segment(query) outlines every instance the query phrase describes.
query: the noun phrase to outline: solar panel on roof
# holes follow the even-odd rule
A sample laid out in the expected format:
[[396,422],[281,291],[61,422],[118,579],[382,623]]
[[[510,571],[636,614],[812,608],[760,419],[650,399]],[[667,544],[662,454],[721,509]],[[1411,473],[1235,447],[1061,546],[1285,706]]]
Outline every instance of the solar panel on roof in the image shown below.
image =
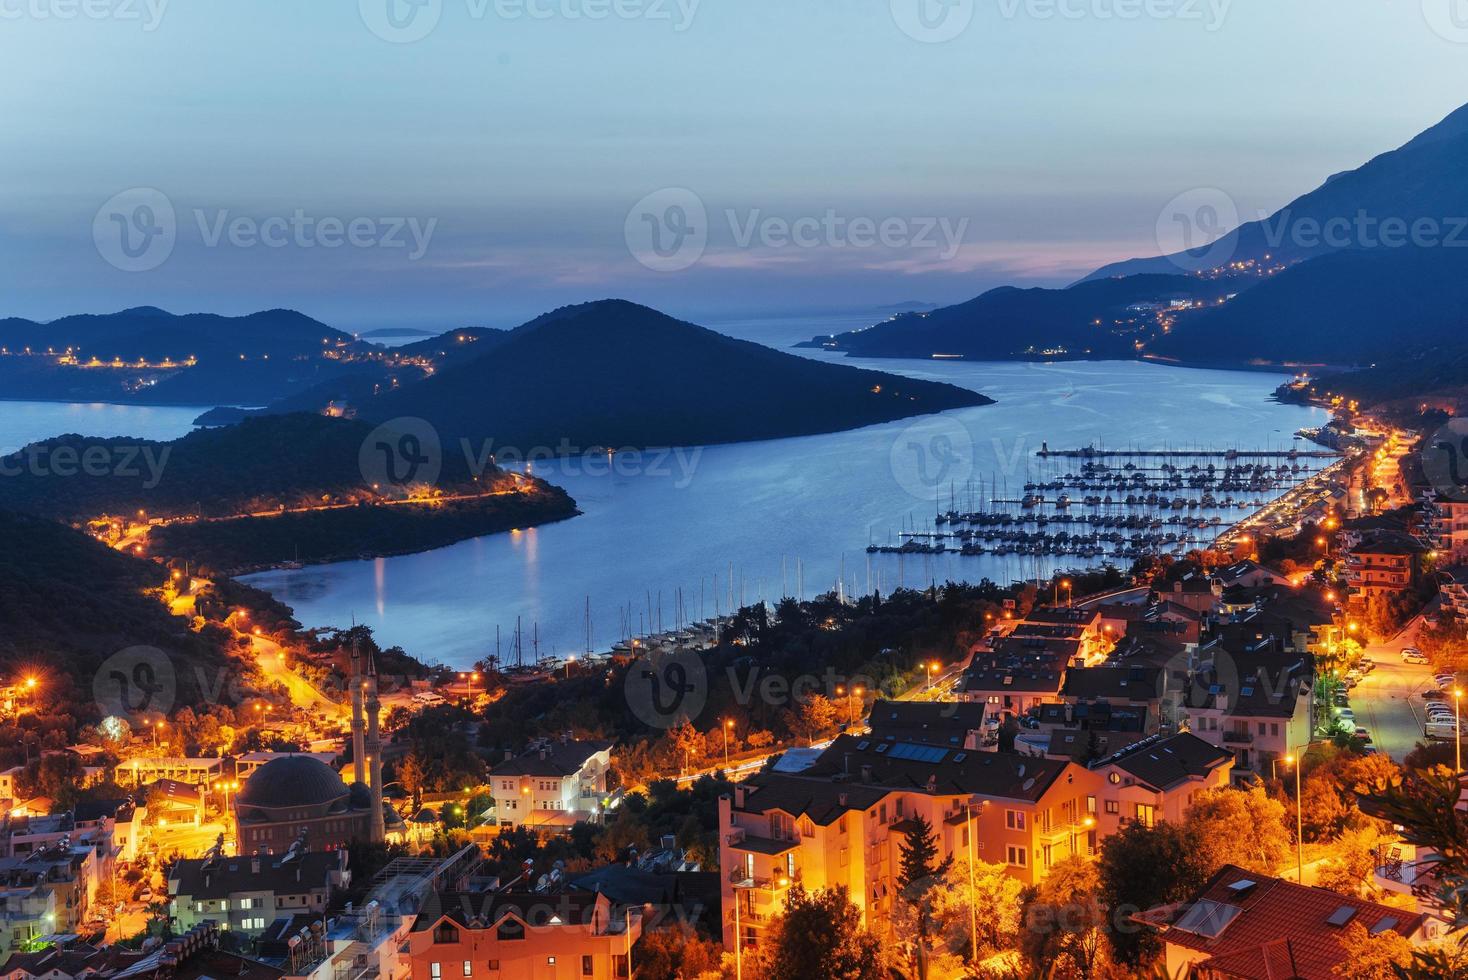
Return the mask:
[[1395,917],[1386,917],[1377,923],[1368,930],[1370,935],[1376,936],[1393,929],[1399,924],[1399,920]]
[[960,752],[955,755],[953,759],[954,763],[960,763],[966,760],[967,756],[967,752]]
[[1198,902],[1174,924],[1174,928],[1208,938],[1217,938],[1242,912],[1242,908],[1205,899]]
[[876,748],[876,753],[881,754],[887,752],[889,745],[888,743],[883,743]]
[[1327,923],[1332,926],[1339,927],[1345,926],[1357,913],[1357,909],[1351,906],[1342,905],[1327,919]]
[[858,743],[857,748],[861,751],[865,751],[869,747],[870,743],[868,740],[863,740]]
[[911,743],[899,743],[893,747],[890,753],[891,757],[912,761],[916,761],[935,764],[941,762],[948,755],[948,750],[940,747],[919,745]]

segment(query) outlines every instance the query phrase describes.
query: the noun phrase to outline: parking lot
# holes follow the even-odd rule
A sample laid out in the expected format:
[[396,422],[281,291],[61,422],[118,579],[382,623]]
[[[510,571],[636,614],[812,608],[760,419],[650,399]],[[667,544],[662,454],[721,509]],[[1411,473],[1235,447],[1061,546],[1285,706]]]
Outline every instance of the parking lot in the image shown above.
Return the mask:
[[1401,635],[1389,643],[1369,646],[1366,653],[1378,664],[1350,693],[1350,702],[1358,725],[1368,728],[1377,749],[1400,761],[1423,737],[1423,692],[1435,688],[1433,668],[1427,665],[1405,664],[1401,658],[1401,650],[1414,644],[1419,623],[1415,622]]

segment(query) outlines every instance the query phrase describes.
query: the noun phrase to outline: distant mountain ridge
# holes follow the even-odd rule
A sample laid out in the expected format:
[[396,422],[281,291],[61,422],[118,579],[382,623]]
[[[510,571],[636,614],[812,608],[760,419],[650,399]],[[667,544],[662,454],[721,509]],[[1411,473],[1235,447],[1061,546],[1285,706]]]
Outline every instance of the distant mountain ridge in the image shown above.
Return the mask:
[[407,415],[425,418],[446,433],[494,438],[502,446],[589,449],[714,444],[836,431],[950,409],[990,404],[990,398],[964,388],[814,361],[729,337],[624,300],[606,300],[553,310],[516,329],[485,354],[356,407],[365,418],[384,419]]
[[[1199,255],[1226,255],[1230,260],[1297,262],[1348,248],[1370,248],[1381,236],[1379,222],[1394,218],[1407,224],[1424,219],[1451,225],[1468,217],[1468,110],[1467,104],[1399,148],[1377,156],[1356,169],[1330,176],[1320,187],[1296,199],[1266,219],[1247,222],[1208,248],[1148,258],[1136,258],[1106,265],[1084,278],[1081,282],[1149,273],[1166,273],[1196,267]],[[1346,220],[1354,225],[1361,214],[1378,226],[1375,231],[1351,228],[1342,244],[1333,244],[1326,233],[1331,223]],[[1459,227],[1464,243],[1468,247],[1468,235]],[[1453,229],[1443,228],[1442,234],[1454,234]]]

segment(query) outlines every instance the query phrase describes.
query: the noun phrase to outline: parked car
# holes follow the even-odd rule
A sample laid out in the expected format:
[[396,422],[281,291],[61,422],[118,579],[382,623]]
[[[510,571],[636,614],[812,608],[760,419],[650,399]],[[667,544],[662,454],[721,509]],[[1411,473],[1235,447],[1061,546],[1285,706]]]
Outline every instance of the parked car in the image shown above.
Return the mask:
[[1355,727],[1355,719],[1354,712],[1349,708],[1341,708],[1336,711],[1337,719],[1349,727]]
[[1429,663],[1428,659],[1421,651],[1414,648],[1406,648],[1401,653],[1401,658],[1404,663],[1425,665]]
[[1357,726],[1354,733],[1355,737],[1363,743],[1370,743],[1372,740],[1369,730],[1361,726]]

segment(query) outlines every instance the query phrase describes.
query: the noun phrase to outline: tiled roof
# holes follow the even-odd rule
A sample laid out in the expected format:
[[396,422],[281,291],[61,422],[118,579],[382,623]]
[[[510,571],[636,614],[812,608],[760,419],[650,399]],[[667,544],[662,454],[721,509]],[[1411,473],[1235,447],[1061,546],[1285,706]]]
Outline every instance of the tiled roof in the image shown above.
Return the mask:
[[325,888],[329,874],[339,867],[340,857],[334,852],[310,852],[290,862],[283,857],[264,855],[259,856],[259,872],[253,870],[254,857],[246,856],[179,860],[170,874],[170,894],[198,899],[218,899],[242,892],[274,892],[278,894],[303,894]]
[[579,771],[594,754],[610,749],[614,743],[606,740],[585,741],[554,741],[542,750],[534,748],[519,756],[496,765],[491,771],[492,776],[530,776],[563,777],[572,775]]
[[1138,918],[1163,927],[1163,939],[1170,944],[1210,955],[1201,965],[1227,976],[1259,980],[1296,976],[1310,980],[1328,980],[1347,958],[1339,939],[1346,924],[1359,923],[1369,931],[1390,929],[1409,937],[1421,927],[1422,915],[1247,871],[1229,864],[1219,871],[1188,904],[1145,912]]
[[972,702],[903,702],[880,700],[873,704],[868,721],[872,738],[921,742],[938,745],[963,746],[968,733],[982,730],[986,708],[985,704]]
[[1159,790],[1166,790],[1191,778],[1205,777],[1233,757],[1232,752],[1216,747],[1188,732],[1169,736],[1156,736],[1137,743],[1092,765],[1096,769],[1115,766],[1130,774],[1139,781]]
[[600,903],[607,914],[603,922],[608,925],[615,925],[609,914],[610,900],[595,892],[563,891],[552,895],[527,892],[464,893],[436,892],[428,894],[412,928],[412,932],[421,932],[435,927],[445,918],[465,928],[490,928],[508,915],[512,915],[531,926],[540,928],[561,925],[590,925]]
[[1063,697],[1085,700],[1100,698],[1123,699],[1142,702],[1162,698],[1161,668],[1138,665],[1116,665],[1087,668],[1077,668],[1067,671],[1061,693]]

